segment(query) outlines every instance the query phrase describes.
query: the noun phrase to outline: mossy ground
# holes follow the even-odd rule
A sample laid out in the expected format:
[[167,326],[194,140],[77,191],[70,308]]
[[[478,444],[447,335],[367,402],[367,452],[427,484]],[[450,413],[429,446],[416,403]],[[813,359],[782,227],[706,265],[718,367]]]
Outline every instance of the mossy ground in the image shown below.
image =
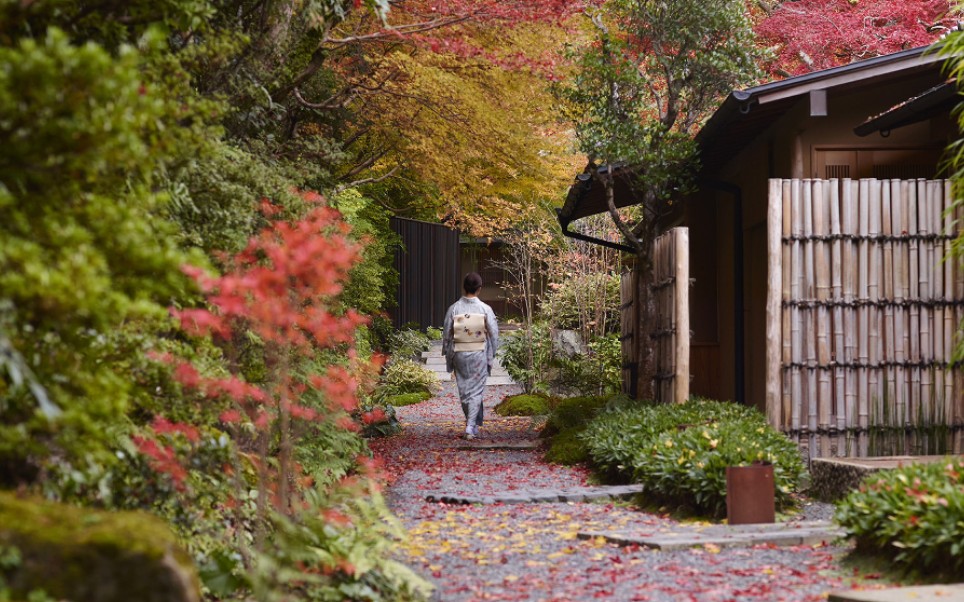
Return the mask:
[[138,512],[100,512],[34,499],[20,498],[10,493],[0,493],[0,547],[19,549],[22,562],[4,572],[2,576],[15,599],[39,588],[57,599],[95,600],[105,602],[128,600],[175,602],[198,600],[199,583],[190,558],[182,551],[169,527],[155,516]]
[[538,394],[519,394],[505,397],[494,409],[495,413],[501,416],[536,416],[549,414],[550,410],[550,397]]

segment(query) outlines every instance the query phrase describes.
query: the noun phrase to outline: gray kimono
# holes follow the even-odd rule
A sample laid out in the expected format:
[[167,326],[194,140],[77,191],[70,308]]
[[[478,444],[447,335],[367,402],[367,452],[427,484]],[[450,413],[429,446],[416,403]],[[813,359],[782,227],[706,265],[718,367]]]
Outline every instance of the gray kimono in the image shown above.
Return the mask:
[[[490,374],[498,345],[499,332],[497,320],[492,308],[477,298],[463,297],[447,309],[443,327],[443,354],[445,355],[447,371],[455,372],[462,408],[466,418],[466,432],[474,432],[482,422],[482,397],[486,378]],[[453,317],[460,314],[484,314],[487,332],[485,349],[477,351],[454,351]]]

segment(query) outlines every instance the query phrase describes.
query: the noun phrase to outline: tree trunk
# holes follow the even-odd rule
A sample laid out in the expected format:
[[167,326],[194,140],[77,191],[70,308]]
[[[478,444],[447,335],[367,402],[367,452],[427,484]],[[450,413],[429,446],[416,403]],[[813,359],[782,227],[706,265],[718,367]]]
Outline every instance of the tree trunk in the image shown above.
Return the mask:
[[637,309],[637,327],[635,331],[638,340],[636,345],[637,381],[636,385],[637,399],[644,400],[653,400],[655,396],[656,367],[651,335],[654,323],[655,309],[652,292],[653,278],[652,253],[651,246],[638,251],[636,257],[636,265],[633,271]]

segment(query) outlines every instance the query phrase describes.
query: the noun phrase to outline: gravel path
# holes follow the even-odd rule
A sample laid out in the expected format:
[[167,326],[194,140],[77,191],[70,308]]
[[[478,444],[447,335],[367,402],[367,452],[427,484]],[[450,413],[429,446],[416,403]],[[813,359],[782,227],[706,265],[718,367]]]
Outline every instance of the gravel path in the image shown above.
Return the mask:
[[[666,516],[642,512],[624,503],[553,503],[497,505],[451,505],[425,502],[426,495],[440,492],[477,495],[524,489],[580,487],[589,486],[587,470],[543,463],[539,450],[466,450],[459,438],[463,425],[454,385],[447,383],[441,394],[432,400],[398,409],[403,434],[371,442],[376,454],[384,459],[393,480],[387,495],[391,506],[411,534],[405,548],[409,563],[437,586],[436,598],[443,601],[506,600],[568,601],[594,599],[636,601],[823,600],[829,590],[853,586],[853,573],[838,568],[838,562],[846,549],[834,546],[773,547],[764,545],[741,549],[699,548],[673,552],[611,545],[601,540],[578,540],[576,532],[636,529],[670,533],[681,524]],[[490,413],[482,430],[487,441],[530,442],[538,434],[531,418],[500,418]],[[808,520],[828,518],[829,506],[811,503],[799,518]],[[484,405],[488,410],[513,389],[505,387],[489,387]]]

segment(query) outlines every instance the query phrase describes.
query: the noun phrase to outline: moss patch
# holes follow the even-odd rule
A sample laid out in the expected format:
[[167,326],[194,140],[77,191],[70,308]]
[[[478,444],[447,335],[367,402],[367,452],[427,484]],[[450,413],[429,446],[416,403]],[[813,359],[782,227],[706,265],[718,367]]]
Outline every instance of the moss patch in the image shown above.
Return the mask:
[[22,555],[22,562],[2,574],[15,599],[39,588],[56,599],[87,600],[105,602],[140,600],[146,602],[195,602],[200,599],[198,578],[188,555],[179,548],[173,534],[164,522],[149,514],[137,512],[101,512],[33,499],[19,498],[9,493],[0,493],[0,547],[16,547]]
[[519,394],[505,397],[494,409],[495,413],[501,416],[533,416],[549,414],[550,408],[550,402],[547,396],[536,394]]
[[550,462],[565,465],[572,465],[582,463],[589,460],[588,450],[585,444],[579,437],[583,429],[572,429],[561,432],[552,438],[548,449],[545,455],[545,459]]

